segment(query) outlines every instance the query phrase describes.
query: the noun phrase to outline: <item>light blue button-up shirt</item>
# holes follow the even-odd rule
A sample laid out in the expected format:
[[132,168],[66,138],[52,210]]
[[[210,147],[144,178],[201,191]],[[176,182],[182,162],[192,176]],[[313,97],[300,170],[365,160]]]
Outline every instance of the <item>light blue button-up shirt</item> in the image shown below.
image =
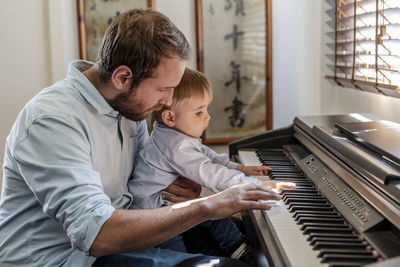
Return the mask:
[[129,190],[133,193],[134,199],[131,208],[138,209],[143,209],[156,208],[169,203],[164,201],[161,196],[161,192],[179,176],[188,178],[203,186],[207,187],[215,192],[221,191],[234,185],[252,182],[257,182],[256,178],[245,176],[245,174],[237,170],[238,164],[229,160],[229,157],[225,154],[219,154],[208,147],[202,144],[200,139],[191,137],[177,131],[161,123],[155,122],[152,133],[143,150],[140,151],[134,173],[134,178],[128,182]]
[[19,115],[7,139],[3,171],[3,185],[0,206],[0,266],[89,266],[96,260],[88,252],[103,223],[110,217],[115,209],[130,207],[132,196],[128,191],[127,182],[131,176],[137,152],[148,137],[146,122],[135,122],[125,119],[107,103],[98,91],[81,72],[91,67],[92,63],[81,61],[75,61],[70,64],[66,78],[43,90],[26,105]]

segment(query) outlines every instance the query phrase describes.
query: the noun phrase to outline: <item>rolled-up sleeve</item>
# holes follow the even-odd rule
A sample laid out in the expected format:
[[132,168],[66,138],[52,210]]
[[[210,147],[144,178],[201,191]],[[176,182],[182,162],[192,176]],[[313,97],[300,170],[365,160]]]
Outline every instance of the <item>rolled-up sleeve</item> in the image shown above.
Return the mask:
[[82,128],[73,126],[65,117],[48,116],[35,120],[27,130],[27,135],[16,143],[13,155],[18,163],[20,172],[46,214],[58,222],[70,240],[72,248],[88,253],[93,242],[105,221],[109,219],[114,211],[109,198],[104,192],[99,173],[92,168],[91,150],[87,134]]

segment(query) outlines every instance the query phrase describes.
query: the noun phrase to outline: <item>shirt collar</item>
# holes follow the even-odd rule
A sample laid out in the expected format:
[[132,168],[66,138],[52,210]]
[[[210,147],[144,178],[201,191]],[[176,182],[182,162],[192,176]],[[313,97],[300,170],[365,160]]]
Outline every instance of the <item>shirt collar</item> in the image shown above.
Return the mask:
[[202,139],[201,138],[197,138],[190,136],[187,135],[168,126],[162,122],[158,122],[156,120],[153,124],[153,130],[162,129],[166,129],[168,131],[176,132],[177,134],[185,137],[191,139],[195,140],[201,143],[202,143]]
[[119,113],[113,109],[99,92],[93,85],[86,77],[82,72],[88,69],[94,65],[94,63],[88,61],[80,60],[76,60],[69,63],[67,75],[67,79],[71,81],[85,99],[90,104],[101,114],[109,114],[116,117]]

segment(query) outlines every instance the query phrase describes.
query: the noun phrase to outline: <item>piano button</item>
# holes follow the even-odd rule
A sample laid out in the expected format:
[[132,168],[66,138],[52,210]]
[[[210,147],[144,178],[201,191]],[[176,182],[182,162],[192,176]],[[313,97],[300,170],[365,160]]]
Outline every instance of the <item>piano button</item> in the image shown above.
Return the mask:
[[313,227],[309,226],[311,227],[305,227],[304,231],[303,229],[303,234],[320,233],[324,233],[341,234],[350,234],[352,233],[352,229],[348,228],[343,228],[325,227]]

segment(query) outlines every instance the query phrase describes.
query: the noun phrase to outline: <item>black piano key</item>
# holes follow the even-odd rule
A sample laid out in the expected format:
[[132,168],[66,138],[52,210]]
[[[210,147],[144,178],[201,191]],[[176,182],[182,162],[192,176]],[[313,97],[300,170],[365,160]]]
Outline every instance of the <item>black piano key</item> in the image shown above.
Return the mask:
[[304,182],[304,181],[309,182],[305,180],[303,175],[296,173],[275,173],[272,171],[271,170],[270,178],[273,179],[285,178],[290,179],[299,179]]
[[270,167],[272,168],[271,173],[271,174],[286,173],[292,173],[297,174],[301,173],[298,169],[294,168],[290,168],[276,167]]
[[325,200],[326,202],[326,199],[318,195],[312,194],[302,194],[296,193],[292,194],[288,193],[284,193],[283,196],[283,198],[288,199],[292,198],[301,199],[308,199]]
[[281,190],[282,194],[289,192],[292,193],[317,193],[318,191],[314,188],[301,188],[303,189],[296,188],[295,190],[291,190],[287,189]]
[[355,235],[351,232],[352,233],[331,233],[327,232],[321,233],[317,233],[313,232],[315,233],[309,233],[311,234],[307,237],[307,241],[309,241],[313,238],[320,237],[328,237],[345,238],[350,238],[359,239],[359,237]]
[[270,166],[271,168],[276,167],[290,167],[290,169],[296,169],[292,166],[294,165],[289,161],[272,161],[262,160],[261,162],[266,165]]
[[296,185],[296,190],[302,190],[313,189],[314,187],[314,185],[310,184],[306,184],[302,185]]
[[288,199],[298,200],[300,203],[300,200],[304,199],[305,200],[324,200],[322,201],[327,202],[326,199],[320,196],[316,195],[310,195],[306,196],[302,195],[297,195],[283,194],[282,197],[283,200]]
[[[268,162],[278,162],[276,163],[283,162],[289,162],[291,163],[290,159],[289,159],[285,156],[274,156],[270,157],[262,157],[262,160]],[[292,164],[293,166],[293,163]]]
[[366,250],[366,245],[362,242],[361,241],[357,242],[328,242],[318,241],[313,245],[313,249],[316,250],[318,250],[323,248],[327,249],[328,248],[337,248],[346,249],[350,251],[353,250]]
[[290,177],[296,177],[296,175],[298,179],[306,180],[308,181],[304,175],[300,172],[289,172],[279,171],[271,170],[271,176],[277,176],[282,175],[282,176],[286,175],[290,175]]
[[271,180],[286,182],[291,182],[297,184],[305,183],[304,182],[304,180],[295,179],[289,178],[279,178],[277,179],[273,179]]
[[282,200],[286,201],[284,202],[288,204],[296,202],[297,203],[322,203],[326,204],[326,200],[324,199],[313,199],[299,198],[289,197]]
[[361,262],[338,262],[332,261],[334,262],[329,262],[329,267],[357,267],[365,265],[365,263]]
[[324,248],[320,250],[317,256],[320,257],[321,257],[327,254],[344,254],[363,255],[373,255],[375,254],[371,251],[363,250],[359,250],[355,251],[353,250],[351,251],[346,249],[340,248]]
[[333,227],[337,229],[341,228],[342,229],[349,229],[349,226],[344,224],[340,224],[324,223],[313,223],[307,222],[303,224],[302,225],[300,228],[301,230],[305,230],[308,227]]
[[325,242],[358,242],[358,241],[362,242],[362,240],[358,239],[351,238],[347,238],[331,237],[312,237],[310,241],[310,245],[314,245],[316,241]]
[[348,228],[343,228],[325,227],[305,227],[304,231],[303,229],[303,234],[320,233],[324,233],[341,234],[350,234],[352,233],[352,229]]
[[338,254],[327,254],[322,256],[321,261],[323,263],[328,263],[331,261],[340,262],[338,261],[347,262],[358,262],[366,264],[367,263],[374,262],[376,261],[378,257],[374,255],[358,255]]
[[298,214],[295,216],[295,220],[297,220],[303,218],[307,218],[314,219],[312,218],[320,219],[318,218],[335,219],[344,219],[337,213],[320,213],[314,212],[316,213],[308,213]]
[[330,211],[297,211],[293,213],[292,217],[296,219],[300,216],[311,215],[309,216],[316,215],[338,215],[338,213]]
[[296,220],[297,224],[303,224],[308,222],[311,223],[324,223],[339,224],[343,224],[344,222],[344,220],[340,218],[322,218],[304,217],[300,217],[300,218]]
[[[298,205],[294,205],[288,210],[292,213],[298,211],[322,211],[331,212],[333,211],[332,207],[328,206],[314,206]],[[291,203],[290,205],[292,205]]]
[[[321,196],[315,193],[311,192],[303,192],[296,190],[283,190],[281,191],[286,191],[282,193],[283,196],[302,197],[306,198],[317,197],[321,197]],[[316,191],[315,188],[314,191]],[[311,190],[313,190],[312,188]]]

